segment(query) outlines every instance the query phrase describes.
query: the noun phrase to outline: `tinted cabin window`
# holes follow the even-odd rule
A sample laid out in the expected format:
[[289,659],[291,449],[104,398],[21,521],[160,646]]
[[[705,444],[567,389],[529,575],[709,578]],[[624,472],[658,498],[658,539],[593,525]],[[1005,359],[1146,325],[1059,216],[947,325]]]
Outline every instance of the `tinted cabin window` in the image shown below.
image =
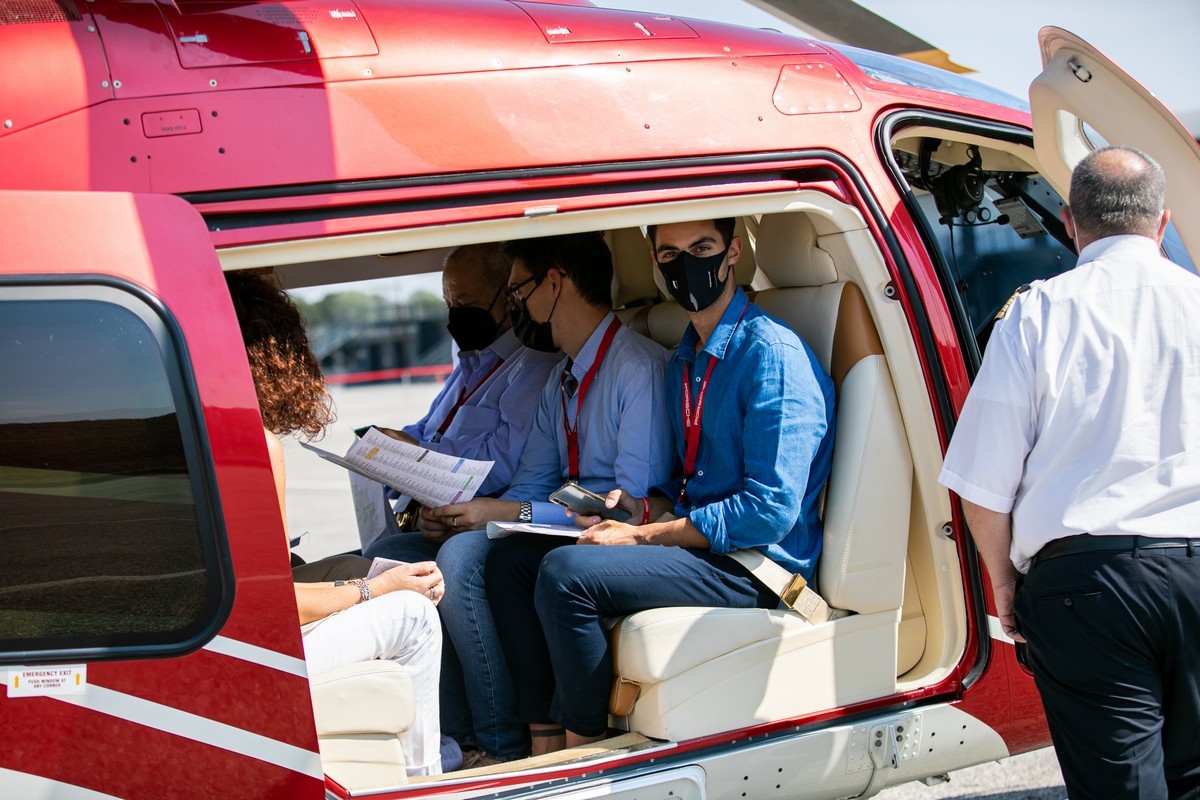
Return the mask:
[[181,409],[182,381],[163,320],[131,294],[104,287],[81,290],[0,289],[0,529],[0,652],[81,655],[177,645],[193,638],[214,620],[221,593],[211,527],[197,511],[197,481],[191,472],[181,422],[192,418]]
[[1058,215],[1063,202],[1056,192],[1037,175],[1017,173],[981,173],[979,202],[970,205],[950,200],[953,174],[942,167],[938,173],[927,173],[915,155],[897,152],[897,158],[911,186],[926,190],[914,194],[918,217],[938,254],[948,296],[958,315],[965,346],[976,369],[993,327],[995,315],[1020,285],[1051,277],[1073,268],[1077,259]]
[[941,223],[934,198],[928,194],[918,197],[918,205],[932,232],[960,298],[981,351],[984,347],[994,316],[1018,287],[1036,280],[1052,277],[1074,267],[1076,254],[1048,232],[1023,236],[1009,225],[999,221],[1006,216],[995,204],[995,195],[989,190],[974,218],[986,217],[986,223],[970,223],[961,218]]

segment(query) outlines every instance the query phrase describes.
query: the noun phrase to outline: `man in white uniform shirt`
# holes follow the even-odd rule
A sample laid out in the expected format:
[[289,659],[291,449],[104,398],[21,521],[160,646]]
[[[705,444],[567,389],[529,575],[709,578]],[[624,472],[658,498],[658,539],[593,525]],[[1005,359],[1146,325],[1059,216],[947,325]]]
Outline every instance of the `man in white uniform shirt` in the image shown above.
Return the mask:
[[1114,146],[1091,154],[1076,167],[1063,220],[1080,253],[1076,269],[1019,292],[996,326],[947,454],[940,481],[962,497],[965,516],[992,581],[997,613],[1006,635],[1029,644],[1029,654],[1070,798],[1200,798],[1200,318],[1200,278],[1162,257],[1159,248],[1170,215],[1163,207],[1165,181],[1160,166],[1139,151]]

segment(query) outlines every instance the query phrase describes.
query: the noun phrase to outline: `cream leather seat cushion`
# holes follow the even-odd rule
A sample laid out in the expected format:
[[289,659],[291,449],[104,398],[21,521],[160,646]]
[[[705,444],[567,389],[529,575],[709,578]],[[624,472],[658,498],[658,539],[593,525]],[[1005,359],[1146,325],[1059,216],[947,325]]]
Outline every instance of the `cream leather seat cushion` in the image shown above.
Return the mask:
[[620,654],[621,674],[625,679],[641,682],[652,682],[669,679],[687,670],[752,643],[781,636],[790,627],[809,626],[797,615],[780,611],[698,607],[669,607],[648,610],[630,616],[622,622],[617,647]]
[[325,773],[347,789],[364,790],[399,785],[407,782],[406,764],[398,736],[412,727],[415,719],[415,708],[410,676],[403,667],[391,661],[376,660],[351,664],[311,677],[310,682],[319,748]]

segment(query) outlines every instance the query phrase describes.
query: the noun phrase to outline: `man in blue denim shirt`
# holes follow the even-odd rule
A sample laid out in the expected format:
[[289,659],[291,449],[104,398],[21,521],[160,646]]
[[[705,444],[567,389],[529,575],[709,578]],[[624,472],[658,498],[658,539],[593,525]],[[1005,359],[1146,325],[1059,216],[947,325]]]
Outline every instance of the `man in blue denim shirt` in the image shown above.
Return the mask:
[[[507,548],[495,548],[488,559],[485,583],[508,661],[517,680],[521,709],[546,750],[603,739],[608,725],[607,704],[613,670],[604,619],[657,607],[692,606],[776,608],[780,599],[725,553],[754,547],[787,570],[812,577],[822,540],[817,497],[831,470],[835,388],[809,348],[790,329],[752,305],[731,278],[741,247],[731,219],[665,225],[649,229],[656,259],[673,297],[689,312],[690,323],[670,364],[667,376],[668,407],[681,473],[645,498],[618,490],[607,501],[633,514],[628,524],[591,518],[578,544],[608,547],[560,547],[547,554],[534,574]],[[530,605],[536,608],[537,621],[520,614]]]

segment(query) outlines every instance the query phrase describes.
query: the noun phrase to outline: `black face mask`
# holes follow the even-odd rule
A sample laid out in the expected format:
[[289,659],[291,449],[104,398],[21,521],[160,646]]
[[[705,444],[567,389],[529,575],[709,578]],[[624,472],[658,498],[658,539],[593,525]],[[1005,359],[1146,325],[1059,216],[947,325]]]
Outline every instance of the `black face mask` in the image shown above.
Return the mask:
[[550,320],[557,305],[557,297],[546,321],[539,323],[534,321],[530,315],[525,298],[521,299],[517,308],[509,312],[510,319],[514,332],[525,346],[533,350],[550,353],[556,352],[558,348],[554,342]]
[[668,291],[681,307],[692,312],[698,312],[710,306],[720,297],[729,278],[728,273],[725,281],[720,281],[718,277],[720,268],[729,249],[727,246],[722,252],[709,256],[696,256],[685,251],[679,251],[673,260],[664,263],[659,261],[658,266],[666,282]]
[[499,290],[487,309],[468,306],[451,307],[448,311],[447,329],[461,351],[474,351],[483,349],[495,341],[497,337],[499,325],[493,317],[491,311],[500,295]]

